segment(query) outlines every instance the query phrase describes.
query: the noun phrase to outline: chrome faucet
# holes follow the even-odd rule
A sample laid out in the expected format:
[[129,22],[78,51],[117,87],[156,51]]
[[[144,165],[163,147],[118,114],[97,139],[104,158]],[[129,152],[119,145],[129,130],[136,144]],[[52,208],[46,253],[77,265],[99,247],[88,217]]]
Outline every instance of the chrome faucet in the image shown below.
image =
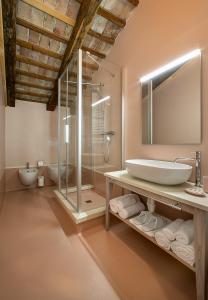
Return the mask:
[[176,160],[188,160],[195,161],[195,185],[198,187],[202,186],[201,185],[201,152],[199,151],[194,152],[195,154],[195,158],[182,157],[178,157],[173,161],[176,162],[178,161]]

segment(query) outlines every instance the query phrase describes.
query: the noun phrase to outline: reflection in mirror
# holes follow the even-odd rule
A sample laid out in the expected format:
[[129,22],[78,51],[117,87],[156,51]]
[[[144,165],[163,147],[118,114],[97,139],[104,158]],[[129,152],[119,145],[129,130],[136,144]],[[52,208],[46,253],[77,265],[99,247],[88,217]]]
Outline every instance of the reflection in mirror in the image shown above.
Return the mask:
[[[143,144],[201,144],[201,54],[200,50],[194,50],[191,55],[182,57],[163,67],[141,78],[142,90],[142,140]],[[185,57],[189,59],[181,59]]]

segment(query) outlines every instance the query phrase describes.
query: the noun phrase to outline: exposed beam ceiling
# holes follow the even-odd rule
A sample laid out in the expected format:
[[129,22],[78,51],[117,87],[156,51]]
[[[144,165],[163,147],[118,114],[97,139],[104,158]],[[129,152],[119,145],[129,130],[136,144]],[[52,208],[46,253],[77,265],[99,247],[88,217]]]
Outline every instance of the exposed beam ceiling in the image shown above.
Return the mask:
[[28,82],[20,80],[16,80],[15,84],[17,84],[23,86],[34,88],[45,90],[52,91],[53,89],[54,88],[43,86],[45,85],[41,85]]
[[16,95],[16,100],[19,100],[27,102],[32,102],[46,104],[46,101],[42,100],[44,101],[38,100],[31,100],[30,98],[30,100],[20,95]]
[[31,96],[43,98],[47,98],[47,99],[51,96],[49,95],[48,95],[41,93],[32,92],[24,90],[16,89],[16,94],[20,95]]
[[[83,42],[85,37],[87,33],[90,29],[90,26],[97,11],[98,10],[101,3],[101,0],[87,0],[83,1],[80,7],[78,15],[76,24],[73,29],[70,39],[70,40],[65,51],[64,57],[60,68],[59,75],[60,76],[64,70],[66,66],[70,61],[75,51],[76,50],[82,47]],[[56,80],[55,90],[52,96],[51,97],[47,107],[48,110],[54,110],[57,104],[57,82]]]
[[6,74],[7,96],[7,105],[14,107],[15,105],[15,76],[16,54],[16,0],[2,0],[2,6],[4,37],[4,46],[5,54]]
[[49,70],[56,72],[60,71],[59,70],[59,68],[53,66],[48,64],[42,63],[33,59],[20,55],[16,55],[16,60],[23,63],[30,65],[36,66],[44,69]]
[[24,48],[34,51],[35,51],[48,56],[53,57],[57,59],[61,60],[63,59],[63,55],[60,54],[56,52],[48,50],[48,49],[41,47],[33,43],[18,39],[17,38],[16,43],[17,45]]
[[34,78],[42,80],[54,82],[57,79],[55,78],[54,78],[38,74],[31,72],[26,71],[16,68],[16,74],[17,74],[25,76]]

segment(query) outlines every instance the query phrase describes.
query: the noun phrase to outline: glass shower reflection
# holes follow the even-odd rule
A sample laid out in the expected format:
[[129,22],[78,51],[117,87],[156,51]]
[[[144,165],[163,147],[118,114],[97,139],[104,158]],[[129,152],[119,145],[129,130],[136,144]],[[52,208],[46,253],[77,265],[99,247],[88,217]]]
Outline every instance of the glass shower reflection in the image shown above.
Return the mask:
[[[100,68],[96,59],[87,53],[78,50],[63,74],[59,80],[58,126],[59,138],[59,191],[70,204],[77,212],[83,212],[100,208],[105,208],[105,201],[104,197],[105,183],[104,172],[121,169],[121,114],[121,77],[120,70],[113,66],[107,66]],[[113,71],[108,72],[108,68]]]

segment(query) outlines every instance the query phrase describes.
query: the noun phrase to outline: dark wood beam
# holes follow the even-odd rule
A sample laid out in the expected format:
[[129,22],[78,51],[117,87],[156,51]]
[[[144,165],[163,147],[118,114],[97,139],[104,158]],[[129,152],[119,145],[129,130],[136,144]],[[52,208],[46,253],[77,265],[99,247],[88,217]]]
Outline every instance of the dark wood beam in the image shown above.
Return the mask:
[[50,91],[54,90],[52,89],[54,88],[44,86],[42,85],[32,83],[24,81],[18,80],[16,80],[15,83],[19,85],[28,87],[40,89]]
[[[66,48],[64,56],[61,67],[60,66],[59,76],[63,73],[66,67],[72,58],[75,51],[82,47],[83,42],[85,37],[90,29],[93,19],[101,3],[101,0],[86,0],[81,3],[81,4],[77,18],[77,20],[70,37],[70,40]],[[50,110],[54,110],[57,104],[57,93],[58,81],[56,81],[55,87],[55,91],[50,99],[49,104],[48,102],[47,109]]]
[[97,71],[98,69],[98,65],[85,62],[84,60],[82,64],[83,66],[83,68],[85,68],[89,69],[93,71]]
[[15,81],[16,51],[16,0],[2,0],[2,11],[3,19],[4,41],[5,61],[6,75],[7,97],[7,105],[12,106],[10,107],[15,107]]
[[98,39],[102,41],[111,45],[113,45],[115,43],[115,39],[114,39],[111,37],[109,37],[105,35],[98,33],[95,31],[90,29],[88,33],[88,35],[89,35]]
[[25,76],[34,78],[47,81],[55,82],[56,78],[54,78],[46,76],[31,72],[26,71],[16,68],[16,74],[22,75]]
[[139,4],[139,0],[126,0],[134,6],[138,6]]
[[50,38],[51,39],[53,39],[65,44],[68,43],[68,39],[58,34],[48,30],[42,27],[36,25],[32,23],[18,17],[17,16],[16,23],[19,25],[34,31],[46,36]]
[[107,58],[106,57],[106,55],[91,48],[90,48],[83,46],[82,49],[83,51],[88,52],[91,54],[103,59]]
[[24,63],[30,65],[36,66],[41,68],[55,72],[58,72],[59,70],[59,68],[53,66],[48,64],[42,63],[33,59],[31,59],[31,58],[20,55],[16,55],[16,60],[22,63]]
[[45,55],[61,60],[63,59],[63,55],[62,55],[58,53],[47,49],[39,46],[33,43],[29,42],[19,39],[17,39],[16,42],[16,44],[23,48],[24,48],[37,52],[41,53],[41,54]]
[[106,9],[100,7],[97,12],[97,14],[101,16],[109,21],[122,28],[125,27],[126,23],[126,21],[116,16],[110,12],[111,11],[105,10]]
[[49,95],[45,95],[47,94],[33,92],[20,90],[18,89],[16,89],[16,94],[20,95],[31,96],[43,98],[47,98],[47,99],[51,96]]

